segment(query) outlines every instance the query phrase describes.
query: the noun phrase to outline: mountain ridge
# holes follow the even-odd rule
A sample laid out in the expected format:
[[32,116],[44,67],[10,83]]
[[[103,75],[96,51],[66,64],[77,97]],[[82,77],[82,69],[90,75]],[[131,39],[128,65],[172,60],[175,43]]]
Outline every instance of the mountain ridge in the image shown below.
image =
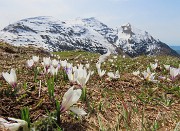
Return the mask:
[[102,54],[107,52],[108,49],[113,53],[121,53],[119,54],[125,53],[132,57],[135,57],[141,55],[171,55],[178,56],[178,54],[167,45],[159,40],[152,37],[148,32],[137,29],[130,24],[131,23],[126,24],[114,29],[99,21],[95,17],[87,18],[78,18],[73,20],[61,21],[57,19],[50,16],[40,16],[38,17],[34,17],[21,20],[7,26],[0,32],[0,39],[8,43],[12,44],[16,46],[25,46],[32,45],[36,47],[42,47],[50,51],[58,51],[69,50],[80,49],[92,52],[98,52]]

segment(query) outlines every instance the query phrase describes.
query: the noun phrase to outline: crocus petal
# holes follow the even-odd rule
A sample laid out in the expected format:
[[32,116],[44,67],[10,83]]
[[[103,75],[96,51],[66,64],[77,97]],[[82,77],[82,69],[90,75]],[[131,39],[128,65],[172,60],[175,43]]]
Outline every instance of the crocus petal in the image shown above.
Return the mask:
[[5,74],[3,71],[2,75],[6,81],[10,84],[11,79],[12,78],[8,76],[10,75],[6,72]]
[[120,78],[120,75],[118,69],[115,73],[115,78]]
[[154,70],[157,68],[157,63],[154,64],[150,63],[151,69]]
[[101,63],[96,63],[96,68],[99,69],[100,69],[101,65]]
[[147,71],[148,72],[146,73],[151,74],[150,68],[148,66]]
[[26,62],[28,67],[32,67],[34,65],[34,61],[31,59],[32,60],[27,60],[27,62]]
[[108,72],[107,75],[111,78],[115,77],[114,76],[113,72]]
[[14,69],[11,69],[10,75],[11,74],[12,74],[13,82],[16,82],[17,81],[17,77]]
[[75,107],[70,107],[70,110],[75,113],[75,114],[80,115],[82,116],[87,114],[83,109]]
[[63,99],[61,106],[61,112],[63,112],[69,109],[70,107],[71,106],[76,103],[77,103],[77,102],[81,95],[82,91],[81,89],[73,90],[74,87],[70,87],[72,88],[68,88],[70,89],[64,94]]
[[170,65],[164,65],[164,67],[167,71],[168,70],[170,69]]
[[32,56],[32,60],[35,62],[38,62],[39,60],[39,56]]
[[99,69],[98,69],[98,74],[101,78],[105,73],[107,71]]

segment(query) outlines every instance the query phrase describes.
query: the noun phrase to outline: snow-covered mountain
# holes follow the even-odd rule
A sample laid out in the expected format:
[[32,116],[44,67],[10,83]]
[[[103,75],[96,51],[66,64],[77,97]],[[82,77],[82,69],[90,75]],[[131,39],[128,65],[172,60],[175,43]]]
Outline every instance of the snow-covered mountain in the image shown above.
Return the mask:
[[17,22],[9,25],[3,29],[0,33],[0,39],[8,43],[12,44],[16,46],[25,46],[32,45],[38,47],[42,47],[45,49],[52,51],[58,51],[67,50],[82,49],[87,51],[103,53],[107,52],[108,49],[113,53],[118,53],[122,51],[133,57],[138,56],[143,54],[148,55],[155,55],[164,54],[173,55],[177,55],[177,53],[165,44],[158,40],[153,38],[148,32],[142,31],[131,26],[129,23],[125,25],[119,27],[115,29],[111,28],[94,18],[88,18],[84,19],[78,18],[74,20],[61,21],[52,17],[43,16],[39,17],[36,17],[24,19]]

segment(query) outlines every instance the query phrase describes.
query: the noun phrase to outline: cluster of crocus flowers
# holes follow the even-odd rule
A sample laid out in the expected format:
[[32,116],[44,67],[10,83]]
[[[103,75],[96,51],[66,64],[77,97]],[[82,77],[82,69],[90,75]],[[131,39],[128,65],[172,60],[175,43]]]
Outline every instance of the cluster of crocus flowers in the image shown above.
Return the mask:
[[71,70],[67,71],[67,74],[69,81],[73,83],[73,82],[77,82],[83,89],[85,86],[85,85],[89,79],[91,74],[93,73],[90,71],[88,72],[86,68],[81,64],[77,64],[79,65],[73,67],[71,63],[69,67],[69,69]]
[[142,72],[143,75],[145,80],[155,82],[157,82],[157,80],[154,80],[155,76],[154,77],[155,73],[151,73],[150,69],[149,68],[148,66],[147,71]]
[[7,82],[14,88],[17,86],[17,77],[14,69],[12,69],[11,68],[10,73],[6,72],[4,73],[3,71],[2,75]]
[[77,107],[72,107],[72,105],[74,105],[79,99],[81,97],[82,91],[83,90],[79,89],[74,90],[74,87],[70,87],[72,88],[69,88],[67,92],[64,94],[60,110],[61,114],[62,113],[68,110],[70,110],[76,114],[79,115],[84,115],[88,114],[82,109]]
[[76,70],[75,73],[76,74],[77,72],[77,82],[83,89],[85,85],[89,79],[91,74],[91,72],[88,73],[86,69],[80,68]]
[[51,60],[50,57],[43,57],[43,60],[42,64],[44,68],[44,71],[47,75],[49,73],[54,76],[55,74],[56,76],[60,67],[60,62],[59,61],[55,59]]
[[38,63],[39,59],[39,56],[32,56],[32,59],[27,60],[26,63],[26,64],[28,68],[32,68],[34,65],[34,64]]

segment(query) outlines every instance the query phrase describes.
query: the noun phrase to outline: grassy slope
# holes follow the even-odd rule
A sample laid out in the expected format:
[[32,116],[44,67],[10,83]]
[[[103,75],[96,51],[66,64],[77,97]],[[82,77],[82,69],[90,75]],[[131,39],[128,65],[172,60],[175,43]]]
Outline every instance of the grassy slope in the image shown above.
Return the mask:
[[[118,130],[122,129],[135,130],[173,130],[180,120],[180,116],[179,112],[180,108],[180,76],[174,82],[162,81],[155,83],[145,81],[138,77],[132,75],[131,73],[136,70],[145,71],[151,61],[153,64],[155,59],[159,60],[159,66],[156,71],[156,79],[161,75],[169,77],[169,73],[163,69],[163,64],[169,64],[174,67],[178,67],[180,63],[180,59],[172,57],[148,57],[144,56],[132,59],[128,58],[123,59],[120,55],[118,59],[112,63],[108,61],[102,65],[102,69],[109,71],[119,70],[121,75],[120,79],[111,81],[112,82],[106,80],[107,74],[100,79],[96,71],[87,83],[88,100],[85,102],[79,101],[78,105],[84,108],[88,115],[79,119],[71,113],[65,113],[61,115],[62,121],[61,128],[68,130]],[[25,51],[21,53],[17,51],[13,54],[5,52],[1,49],[0,54],[0,72],[15,68],[17,72],[19,92],[14,96],[8,96],[3,92],[8,89],[8,85],[1,76],[0,79],[0,115],[4,117],[10,116],[13,117],[20,118],[20,108],[27,106],[30,108],[31,123],[32,121],[36,127],[42,130],[54,128],[55,126],[50,116],[44,119],[44,115],[48,116],[48,112],[52,113],[55,112],[55,106],[53,101],[49,97],[45,80],[51,76],[44,76],[39,73],[37,78],[37,82],[34,82],[34,74],[32,70],[26,68],[25,63],[27,59],[31,57],[34,53]],[[64,52],[54,53],[59,55],[61,59],[67,59],[75,65],[81,63],[85,64],[88,60],[91,66],[91,70],[95,70],[95,64],[97,61],[99,54],[95,54],[79,51],[73,51],[69,52]],[[63,71],[61,70],[58,74],[55,84],[55,98],[61,102],[63,94],[66,92],[70,84],[67,79],[63,77]],[[38,95],[39,80],[42,80],[42,89],[40,99]],[[35,55],[39,55],[41,58],[41,62],[43,56],[47,56],[47,54],[36,52]],[[41,63],[37,65],[41,68]],[[75,87],[79,88],[76,84]],[[113,59],[112,56],[109,57]]]

